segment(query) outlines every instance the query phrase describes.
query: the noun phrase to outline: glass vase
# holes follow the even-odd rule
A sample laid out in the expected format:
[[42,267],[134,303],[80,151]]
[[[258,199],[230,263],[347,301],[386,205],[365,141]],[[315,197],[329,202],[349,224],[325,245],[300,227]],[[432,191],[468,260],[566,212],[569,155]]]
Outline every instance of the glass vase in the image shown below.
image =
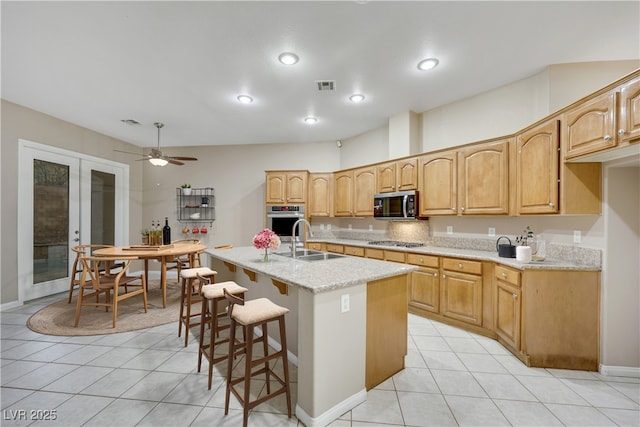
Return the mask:
[[269,260],[269,250],[270,249],[266,248],[264,250],[264,255],[263,260],[264,262],[268,262]]

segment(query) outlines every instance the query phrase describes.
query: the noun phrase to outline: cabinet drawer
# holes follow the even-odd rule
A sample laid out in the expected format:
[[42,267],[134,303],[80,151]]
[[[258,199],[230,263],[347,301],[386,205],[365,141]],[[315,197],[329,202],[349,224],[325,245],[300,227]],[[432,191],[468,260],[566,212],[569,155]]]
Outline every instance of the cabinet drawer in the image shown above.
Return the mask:
[[344,246],[344,254],[355,256],[357,256],[364,257],[365,253],[365,248],[362,247]]
[[520,272],[500,265],[495,265],[495,277],[500,280],[507,282],[519,287],[520,285]]
[[474,261],[458,259],[450,258],[443,258],[443,269],[445,270],[462,272],[470,274],[474,274],[478,275],[482,274],[482,263],[479,261]]
[[308,242],[307,245],[308,248],[314,250],[322,251],[323,250],[322,245],[324,245],[320,242]]
[[385,260],[394,262],[405,263],[405,252],[403,252],[384,250]]
[[327,248],[326,248],[328,252],[340,253],[344,253],[344,246],[342,245],[333,244],[327,243]]
[[407,253],[407,263],[421,266],[428,267],[438,268],[438,257],[436,256],[427,255],[411,253]]
[[366,257],[369,258],[381,260],[385,259],[384,258],[384,251],[380,249],[366,248]]

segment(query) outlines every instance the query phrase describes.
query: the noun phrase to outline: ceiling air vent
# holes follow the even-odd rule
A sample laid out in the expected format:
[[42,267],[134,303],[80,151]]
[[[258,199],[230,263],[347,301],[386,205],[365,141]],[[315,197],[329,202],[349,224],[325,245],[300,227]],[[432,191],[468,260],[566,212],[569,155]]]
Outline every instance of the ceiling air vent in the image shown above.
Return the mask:
[[318,91],[333,91],[335,88],[335,81],[331,80],[326,80],[324,81],[316,81]]

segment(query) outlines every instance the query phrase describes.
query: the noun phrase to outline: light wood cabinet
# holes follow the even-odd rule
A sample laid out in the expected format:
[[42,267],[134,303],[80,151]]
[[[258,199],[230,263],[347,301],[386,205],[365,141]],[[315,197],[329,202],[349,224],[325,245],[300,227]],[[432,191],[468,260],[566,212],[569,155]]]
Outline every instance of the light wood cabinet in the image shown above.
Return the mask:
[[496,264],[495,269],[495,298],[494,305],[495,331],[498,337],[516,351],[520,349],[521,307],[521,292],[520,275],[519,271],[502,266]]
[[566,159],[614,147],[617,143],[615,131],[615,120],[616,100],[618,95],[616,91],[610,91],[594,98],[576,107],[565,113],[563,119],[564,133],[563,137],[566,148],[565,155]]
[[307,185],[308,171],[266,171],[266,186],[265,195],[267,204],[294,203],[305,203],[307,192]]
[[334,173],[334,216],[357,216],[362,217],[373,216],[373,200],[376,188],[376,166],[370,166],[346,171],[342,171]]
[[364,247],[354,246],[344,246],[344,251],[343,253],[347,255],[363,257],[365,256],[365,249]]
[[305,246],[309,249],[320,251],[325,251],[326,249],[326,244],[321,242],[307,242]]
[[559,209],[559,122],[556,118],[516,135],[516,191],[516,214],[536,214],[557,213]]
[[377,165],[377,192],[380,193],[401,191],[416,190],[418,186],[418,176],[417,158],[410,158]]
[[328,217],[332,216],[333,209],[332,205],[333,197],[333,173],[311,173],[309,176],[309,194],[307,208],[307,212],[310,217]]
[[457,160],[455,151],[448,151],[439,153],[420,156],[418,162],[419,204],[419,208],[420,216],[445,215],[455,215],[457,212]]
[[620,108],[618,120],[618,128],[617,135],[621,143],[627,142],[636,143],[640,142],[640,78],[636,78],[622,86],[620,90]]
[[442,274],[440,284],[440,313],[445,316],[467,323],[474,325],[481,325],[483,317],[482,314],[482,293],[483,283],[481,273],[481,262],[447,258],[442,258]]
[[458,152],[458,199],[459,213],[463,215],[484,214],[507,214],[509,210],[508,198],[509,186],[509,158],[508,151],[509,143],[507,139],[502,141],[480,144],[463,149]]
[[412,272],[411,276],[409,295],[409,305],[421,309],[434,313],[439,313],[440,287],[440,276],[438,268],[421,268],[420,270]]

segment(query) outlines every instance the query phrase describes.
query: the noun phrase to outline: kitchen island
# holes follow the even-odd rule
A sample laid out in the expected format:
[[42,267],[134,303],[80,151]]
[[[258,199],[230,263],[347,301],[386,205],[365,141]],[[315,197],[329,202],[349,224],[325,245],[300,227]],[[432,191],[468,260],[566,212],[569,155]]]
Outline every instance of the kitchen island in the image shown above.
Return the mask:
[[[249,289],[247,299],[266,297],[291,310],[286,316],[287,342],[291,361],[298,364],[298,374],[296,416],[307,426],[325,426],[366,399],[366,391],[403,368],[407,347],[407,296],[408,274],[418,268],[410,265],[348,256],[313,262],[272,254],[266,263],[263,259],[263,252],[250,246],[227,249],[210,249],[205,252],[211,257],[211,267],[219,272],[222,280],[233,280]],[[279,346],[276,330],[269,339],[270,345]]]

